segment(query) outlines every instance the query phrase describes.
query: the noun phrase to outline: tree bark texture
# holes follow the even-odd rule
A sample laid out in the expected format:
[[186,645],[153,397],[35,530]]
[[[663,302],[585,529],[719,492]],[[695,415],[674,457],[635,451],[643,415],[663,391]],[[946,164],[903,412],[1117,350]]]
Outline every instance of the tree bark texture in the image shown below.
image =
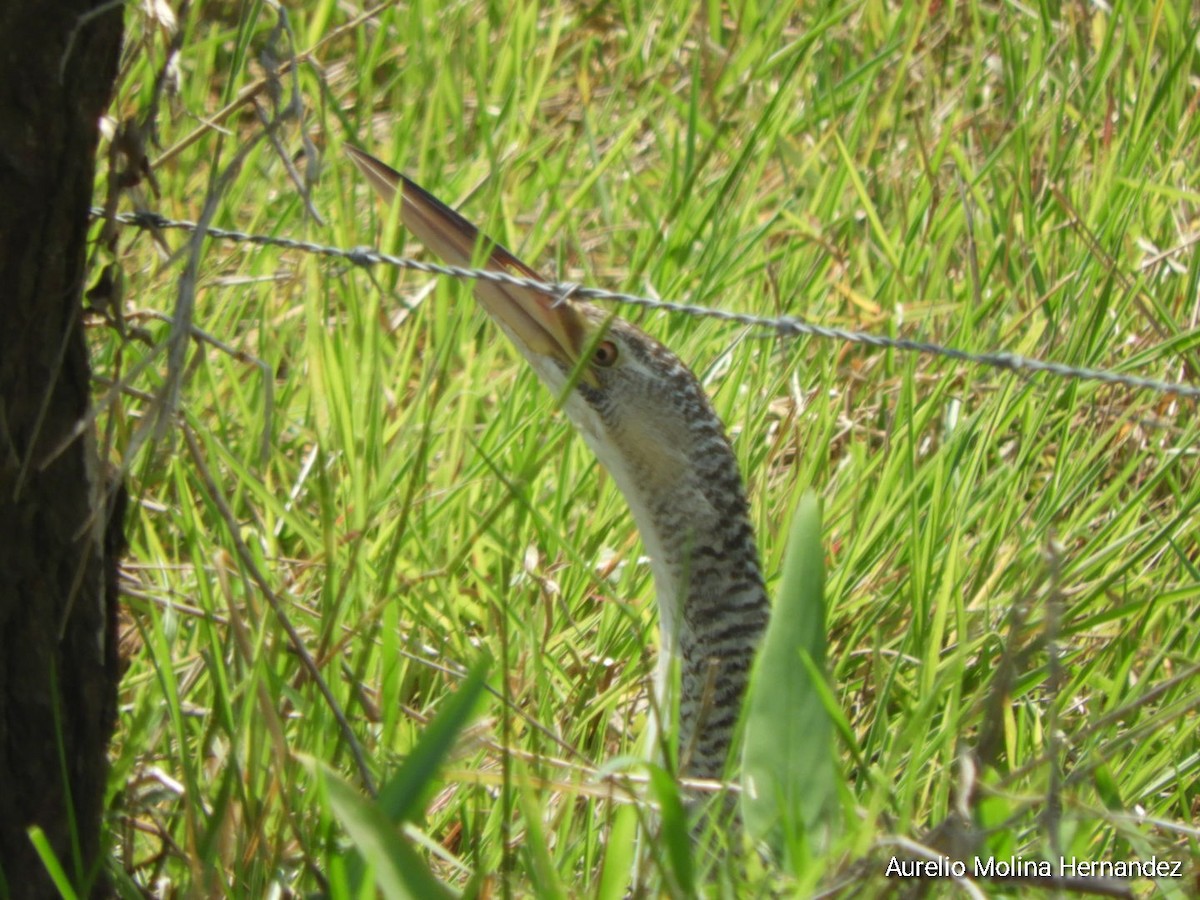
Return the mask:
[[107,746],[114,727],[118,673],[115,641],[116,561],[105,546],[106,510],[112,507],[89,427],[81,428],[89,411],[90,372],[81,318],[88,208],[92,197],[99,119],[108,105],[119,58],[124,4],[93,0],[0,0],[0,898],[58,897],[26,833],[31,825],[41,827],[72,882],[93,895],[104,893],[100,839],[107,770]]

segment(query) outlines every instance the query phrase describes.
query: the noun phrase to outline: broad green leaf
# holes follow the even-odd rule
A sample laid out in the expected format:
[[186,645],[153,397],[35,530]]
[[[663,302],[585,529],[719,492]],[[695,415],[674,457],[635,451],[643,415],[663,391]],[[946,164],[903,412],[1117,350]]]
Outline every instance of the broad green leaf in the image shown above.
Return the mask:
[[758,658],[747,702],[743,770],[742,809],[747,832],[755,840],[767,842],[781,859],[789,859],[795,869],[801,862],[800,858],[824,843],[832,826],[837,772],[834,753],[832,721],[817,685],[823,677],[826,647],[820,514],[816,496],[807,491],[797,506],[789,534],[781,586]]

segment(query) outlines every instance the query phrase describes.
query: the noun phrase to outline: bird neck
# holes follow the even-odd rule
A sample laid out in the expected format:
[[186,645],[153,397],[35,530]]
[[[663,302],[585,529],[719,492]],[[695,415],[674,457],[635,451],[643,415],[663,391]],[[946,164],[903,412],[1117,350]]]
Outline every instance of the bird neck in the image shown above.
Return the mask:
[[743,486],[731,450],[726,465],[696,479],[697,483],[678,485],[675,498],[665,497],[656,511],[656,532],[660,537],[662,563],[654,572],[662,619],[664,658],[678,657],[680,667],[678,753],[680,773],[693,777],[718,779],[724,775],[754,656],[768,620],[769,608]]
[[687,777],[719,779],[724,774],[754,656],[768,620],[769,608],[743,484],[733,452],[714,413],[690,444],[690,459],[669,479],[648,479],[628,470],[622,459],[605,459],[603,448],[593,447],[627,499],[650,560],[658,599],[662,643],[656,691],[659,711],[666,717],[673,708],[670,673],[673,659],[680,660],[678,770]]

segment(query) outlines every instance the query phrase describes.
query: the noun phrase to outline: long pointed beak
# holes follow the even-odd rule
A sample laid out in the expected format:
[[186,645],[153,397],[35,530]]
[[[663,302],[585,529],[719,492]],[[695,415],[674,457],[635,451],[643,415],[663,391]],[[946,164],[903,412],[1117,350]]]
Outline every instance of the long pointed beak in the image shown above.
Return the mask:
[[[501,245],[493,241],[455,211],[399,172],[354,146],[346,145],[347,153],[385,203],[394,204],[398,190],[402,194],[401,219],[405,227],[448,264],[466,267],[474,265],[537,280],[541,277]],[[532,354],[553,358],[567,371],[573,370],[587,341],[583,318],[573,304],[533,290],[512,285],[476,280],[473,293],[487,312],[511,338],[521,352],[533,363]]]

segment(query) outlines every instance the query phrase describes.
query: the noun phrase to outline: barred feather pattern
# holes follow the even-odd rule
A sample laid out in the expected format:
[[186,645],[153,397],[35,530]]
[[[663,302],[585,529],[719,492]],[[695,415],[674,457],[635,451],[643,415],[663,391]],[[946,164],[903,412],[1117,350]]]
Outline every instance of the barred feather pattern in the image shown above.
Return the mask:
[[[680,656],[679,725],[679,772],[686,777],[716,779],[723,777],[756,650],[767,625],[769,609],[743,483],[734,454],[721,421],[696,377],[671,351],[630,324],[616,319],[609,323],[610,332],[655,377],[591,390],[579,384],[579,392],[604,423],[605,441],[588,440],[625,495],[654,563],[664,652]],[[629,421],[631,406],[655,411],[658,420],[687,423],[675,443],[684,460],[669,477],[638,462],[637,447],[626,441],[617,460],[611,459],[613,442],[620,442],[622,423]],[[586,440],[590,436],[586,423],[576,422]]]

